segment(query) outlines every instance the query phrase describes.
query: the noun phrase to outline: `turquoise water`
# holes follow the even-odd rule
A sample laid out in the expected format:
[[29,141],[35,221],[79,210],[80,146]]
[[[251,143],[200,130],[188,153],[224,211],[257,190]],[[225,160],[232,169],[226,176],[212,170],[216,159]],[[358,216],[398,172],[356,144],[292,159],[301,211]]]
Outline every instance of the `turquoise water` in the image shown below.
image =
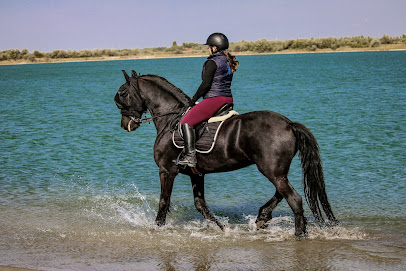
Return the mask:
[[[303,123],[311,129],[320,145],[328,196],[334,212],[342,224],[335,228],[321,228],[310,222],[308,239],[298,241],[293,236],[292,212],[285,201],[276,208],[272,224],[266,230],[256,231],[253,223],[258,210],[274,193],[274,188],[257,170],[255,166],[229,173],[214,174],[206,176],[206,199],[213,212],[227,225],[226,234],[204,221],[194,207],[190,181],[184,176],[176,177],[168,226],[160,229],[154,226],[160,190],[158,171],[153,159],[153,146],[156,132],[153,124],[145,124],[134,133],[126,133],[120,126],[120,114],[113,101],[114,96],[124,79],[120,70],[135,70],[142,74],[159,74],[191,96],[198,87],[201,68],[205,58],[159,59],[0,66],[0,226],[0,264],[49,270],[202,270],[248,270],[315,269],[352,270],[358,269],[381,270],[400,270],[406,262],[406,154],[406,52],[341,53],[239,56],[240,66],[232,85],[236,111],[242,113],[255,110],[271,110]],[[295,158],[289,176],[292,185],[303,196],[299,159]],[[306,215],[312,219],[309,209],[305,206]]]

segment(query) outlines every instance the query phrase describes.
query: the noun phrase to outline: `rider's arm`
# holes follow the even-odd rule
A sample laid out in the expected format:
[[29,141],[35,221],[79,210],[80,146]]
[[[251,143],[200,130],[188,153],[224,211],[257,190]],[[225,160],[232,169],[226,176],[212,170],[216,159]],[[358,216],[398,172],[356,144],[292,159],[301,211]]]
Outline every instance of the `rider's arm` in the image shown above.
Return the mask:
[[191,104],[193,106],[199,98],[203,96],[210,90],[214,75],[217,69],[217,67],[216,63],[212,60],[208,61],[207,61],[205,65],[205,69],[202,82],[192,99]]

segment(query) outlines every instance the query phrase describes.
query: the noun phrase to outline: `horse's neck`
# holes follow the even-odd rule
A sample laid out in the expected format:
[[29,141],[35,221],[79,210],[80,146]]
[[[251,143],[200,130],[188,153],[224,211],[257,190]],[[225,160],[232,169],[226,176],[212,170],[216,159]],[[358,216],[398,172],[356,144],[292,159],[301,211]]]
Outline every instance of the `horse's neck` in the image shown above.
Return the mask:
[[149,111],[154,114],[165,114],[169,113],[169,110],[175,110],[183,108],[188,104],[188,96],[184,94],[181,90],[177,88],[164,79],[158,77],[146,77],[139,81],[143,85],[139,87],[143,96]]
[[184,108],[188,103],[188,98],[183,92],[167,82],[168,81],[161,82],[155,80],[161,80],[154,78],[141,78],[145,80],[139,80],[140,91],[145,103],[153,118],[157,118],[154,121],[156,127],[158,131],[162,129],[167,123],[168,119],[172,118]]

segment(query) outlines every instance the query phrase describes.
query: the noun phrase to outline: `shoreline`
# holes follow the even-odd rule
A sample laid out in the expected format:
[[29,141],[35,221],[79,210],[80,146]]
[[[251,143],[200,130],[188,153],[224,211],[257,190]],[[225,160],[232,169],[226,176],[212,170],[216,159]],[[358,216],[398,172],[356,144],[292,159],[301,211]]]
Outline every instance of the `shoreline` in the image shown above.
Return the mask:
[[[161,59],[178,58],[201,57],[206,57],[208,55],[196,53],[197,54],[190,53],[180,54],[157,53],[149,55],[117,56],[86,57],[88,58],[65,58],[49,59],[51,58],[38,59],[34,62],[25,60],[10,60],[0,61],[0,65],[22,65],[31,64],[54,63],[67,63],[80,62],[103,61],[126,60],[149,59]],[[304,54],[327,53],[338,53],[361,52],[371,52],[394,51],[406,51],[406,44],[399,44],[395,45],[387,46],[382,45],[375,48],[359,48],[341,47],[336,50],[328,49],[318,49],[314,51],[298,50],[288,50],[273,52],[260,53],[251,51],[241,52],[231,52],[232,54],[237,56],[254,55],[269,55],[292,54]]]

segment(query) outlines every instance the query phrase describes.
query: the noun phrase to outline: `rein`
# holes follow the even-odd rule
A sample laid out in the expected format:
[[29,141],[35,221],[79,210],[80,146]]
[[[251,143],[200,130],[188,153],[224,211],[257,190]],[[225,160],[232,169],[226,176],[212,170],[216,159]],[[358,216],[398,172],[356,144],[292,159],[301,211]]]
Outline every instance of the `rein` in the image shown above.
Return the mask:
[[141,124],[146,123],[148,122],[150,125],[150,122],[158,118],[169,115],[176,114],[180,114],[177,112],[168,112],[170,113],[162,114],[154,117],[150,116],[152,117],[137,118],[133,116],[128,117],[137,124]]
[[[169,115],[173,115],[175,114],[180,115],[184,113],[182,112],[171,112],[167,113],[152,117],[137,118],[133,116],[129,116],[130,120],[127,127],[127,131],[131,131],[130,127],[132,121],[136,123],[137,124],[141,124],[146,123],[150,124],[150,122],[158,118],[163,117]],[[169,122],[172,123],[173,121],[173,120]]]

